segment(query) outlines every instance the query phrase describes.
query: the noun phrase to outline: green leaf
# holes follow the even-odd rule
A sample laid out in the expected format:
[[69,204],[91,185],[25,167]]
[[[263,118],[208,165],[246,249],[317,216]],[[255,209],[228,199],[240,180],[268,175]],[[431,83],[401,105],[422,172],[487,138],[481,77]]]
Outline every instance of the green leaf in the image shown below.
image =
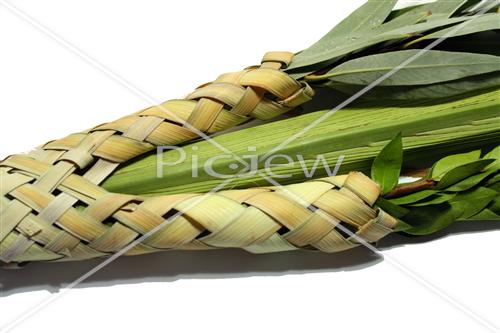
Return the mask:
[[401,15],[395,17],[378,28],[378,32],[386,32],[394,29],[411,26],[424,20],[429,18],[432,13],[421,6],[416,6],[415,10],[409,11]]
[[421,9],[426,5],[422,4],[418,4],[416,5],[412,5],[398,9],[393,10],[390,14],[387,19],[387,21],[392,21],[396,19],[397,18],[409,13],[410,12],[416,12],[417,10],[422,11],[429,11],[425,9]]
[[496,171],[500,169],[500,146],[498,146],[486,154],[485,155],[483,158],[484,159],[494,159],[495,161],[496,162],[490,165],[485,169],[490,170],[494,170]]
[[453,27],[442,29],[417,39],[406,45],[411,45],[419,42],[423,40],[435,39],[443,37],[448,37],[446,38],[461,36],[479,32],[491,30],[500,29],[500,14],[494,13],[490,13],[478,17],[471,21],[461,29],[457,30]]
[[343,56],[355,51],[390,40],[407,38],[415,34],[444,26],[448,26],[462,22],[471,19],[467,17],[455,17],[457,18],[440,19],[429,22],[420,23],[407,26],[399,26],[395,28],[389,22],[371,30],[363,32],[360,36],[343,36],[343,38],[338,38],[332,31],[311,47],[295,55],[287,71],[297,71],[298,68],[309,67],[316,64],[322,64],[326,62],[331,62],[338,57]]
[[398,133],[382,150],[374,160],[371,171],[371,178],[380,185],[382,194],[385,194],[392,190],[397,184],[402,164],[402,158],[403,154],[401,133]]
[[424,10],[433,13],[429,19],[435,20],[436,19],[442,19],[447,18],[454,14],[461,7],[469,1],[467,0],[440,0],[429,3],[415,6],[409,8],[405,8],[401,10],[406,10],[406,12],[411,12]]
[[478,213],[482,210],[487,207],[490,202],[498,195],[497,191],[485,187],[481,187],[471,191],[461,193],[455,196],[450,202],[453,206],[460,206],[463,210],[458,218],[462,219],[466,219]]
[[500,160],[500,146],[498,146],[496,147],[487,153],[482,157],[485,159],[493,159]]
[[416,49],[391,52],[367,56],[348,61],[330,70],[327,74],[315,77],[314,79],[326,79],[349,84],[366,85],[378,79],[414,56],[415,59],[379,83],[380,86],[396,85],[401,86],[408,86],[428,84],[455,80],[467,77],[496,71],[500,70],[500,57],[489,55],[472,53],[440,51],[432,50],[424,51]]
[[461,8],[464,6],[469,7],[474,4],[477,4],[481,0],[439,0],[429,4],[429,8],[434,14],[434,18],[443,17],[447,18],[451,16],[457,12]]
[[491,0],[485,1],[481,4],[477,5],[477,3],[482,1],[478,1],[476,0],[470,2],[474,3],[465,10],[469,12],[469,14],[473,14],[487,10],[487,12],[499,12],[500,0]]
[[[390,100],[430,100],[463,94],[477,90],[491,88],[500,86],[500,75],[497,73],[489,73],[465,78],[448,82],[429,85],[413,86],[392,86],[376,87],[362,97],[368,99],[378,99],[382,98]],[[361,85],[349,85],[332,81],[328,81],[324,86],[340,91],[347,94],[354,94],[364,87]]]
[[457,154],[445,157],[435,163],[431,169],[429,178],[435,180],[439,180],[449,171],[459,166],[478,160],[480,158],[481,150],[475,150],[477,151],[466,152],[468,153]]
[[370,0],[357,9],[346,18],[334,27],[327,35],[332,38],[338,39],[365,31],[373,28],[383,23],[390,13],[397,1],[398,0],[390,0],[384,1],[374,0]]
[[488,165],[496,161],[492,159],[474,161],[466,164],[461,165],[450,170],[443,175],[438,183],[435,188],[438,189],[444,189],[473,175],[476,174],[482,170]]
[[447,202],[448,202],[457,194],[443,193],[439,193],[429,200],[420,201],[417,203],[411,204],[412,207],[419,207],[424,206],[441,204]]
[[497,214],[500,213],[500,197],[497,191],[497,194],[491,203],[489,204],[488,209]]
[[[365,32],[383,23],[390,13],[397,1],[397,0],[380,1],[378,0],[370,0],[357,9],[332,29],[323,37],[317,42],[307,49],[298,54],[294,57],[289,69],[306,66],[315,63],[315,61],[308,61],[308,58],[319,52],[326,52],[330,47],[348,43],[358,39]],[[336,57],[335,56],[323,58],[320,62]]]
[[437,191],[431,190],[423,190],[405,196],[388,200],[392,203],[398,205],[404,205],[414,203],[429,197],[437,193]]
[[451,205],[447,203],[445,203],[438,205],[433,205],[413,208],[403,221],[415,227],[411,229],[403,231],[406,233],[414,235],[424,235],[431,234],[448,226],[454,222],[458,217],[462,215],[463,209],[457,205]]
[[467,190],[479,184],[497,170],[492,169],[481,173],[473,175],[455,184],[450,187],[446,188],[446,191],[449,191],[458,192]]
[[492,186],[500,182],[500,174],[498,174],[493,177],[493,178],[488,180],[486,184],[487,188],[488,187]]
[[500,216],[488,209],[483,209],[482,211],[475,215],[468,218],[466,219],[469,220],[500,220]]

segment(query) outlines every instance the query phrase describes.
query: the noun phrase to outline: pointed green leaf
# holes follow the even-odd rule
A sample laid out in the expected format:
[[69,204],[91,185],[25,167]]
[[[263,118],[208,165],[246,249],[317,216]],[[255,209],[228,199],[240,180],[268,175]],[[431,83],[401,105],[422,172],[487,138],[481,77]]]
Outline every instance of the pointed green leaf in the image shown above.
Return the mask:
[[476,161],[480,158],[481,150],[476,150],[476,151],[448,156],[443,158],[434,164],[430,171],[430,178],[434,180],[439,180],[443,177],[445,173],[461,165]]
[[[403,14],[408,14],[413,12],[422,11],[427,11],[431,13],[430,20],[444,19],[449,17],[453,15],[456,11],[466,4],[470,0],[440,0],[429,3],[422,4],[405,8],[398,10],[393,11],[390,17],[397,17]],[[475,4],[481,0],[474,0]]]
[[402,157],[403,153],[402,146],[402,140],[401,133],[398,133],[382,150],[373,162],[371,172],[372,179],[380,185],[382,194],[385,194],[392,190],[397,185],[402,163]]
[[[382,98],[390,100],[429,100],[453,96],[471,92],[477,90],[498,87],[500,86],[500,76],[496,73],[489,73],[448,82],[419,86],[391,86],[375,87],[368,93],[363,96],[363,98],[370,99],[378,99]],[[349,85],[342,83],[332,81],[328,81],[324,86],[340,91],[347,94],[354,94],[364,87],[360,85]]]
[[500,70],[500,57],[489,55],[472,53],[440,51],[431,50],[423,52],[419,49],[414,50],[406,50],[372,55],[355,59],[344,63],[330,70],[327,74],[316,77],[315,79],[328,79],[338,82],[360,85],[367,85],[378,79],[414,56],[416,58],[378,84],[381,86],[396,85],[400,86],[430,84],[455,80],[470,76],[493,72]]
[[437,193],[436,191],[432,190],[423,190],[405,196],[389,200],[392,203],[398,205],[402,205],[411,204],[427,198]]
[[482,211],[475,215],[468,218],[466,219],[469,220],[500,220],[500,215],[495,214],[495,213],[488,209],[483,209]]
[[387,19],[387,21],[392,21],[400,16],[408,14],[410,12],[414,12],[418,10],[423,11],[428,11],[425,9],[421,9],[426,5],[422,4],[415,4],[417,5],[412,5],[408,6],[398,9],[393,10],[389,15]]
[[486,186],[488,186],[489,187],[498,183],[500,183],[500,174],[498,174],[493,177],[493,178],[488,180],[486,184]]
[[462,219],[466,219],[470,217],[475,215],[488,206],[489,203],[498,195],[497,191],[485,187],[481,187],[471,191],[461,193],[456,196],[450,200],[450,203],[455,206],[460,206],[463,210],[463,211],[458,218]]
[[411,45],[419,42],[423,40],[435,39],[443,37],[454,37],[476,33],[491,30],[500,29],[500,14],[494,13],[489,13],[491,14],[486,14],[479,17],[470,22],[461,29],[457,30],[453,27],[442,29],[427,35],[413,41],[406,45]]
[[484,172],[473,175],[451,186],[446,188],[446,191],[459,192],[467,190],[479,184],[493,173],[497,171],[493,169]]
[[450,170],[443,175],[441,179],[436,186],[436,189],[444,189],[465,179],[468,177],[478,173],[482,170],[487,166],[496,160],[490,159],[485,160],[483,159],[464,164]]
[[500,146],[498,146],[496,147],[484,155],[483,159],[493,159],[500,160]]
[[385,23],[381,26],[377,28],[377,32],[381,33],[390,31],[399,28],[411,26],[422,21],[428,19],[432,13],[430,11],[424,8],[415,8],[415,10],[410,11],[396,17]]
[[457,194],[451,193],[440,193],[436,195],[427,200],[420,201],[410,205],[413,207],[419,207],[424,206],[441,204],[447,202],[448,202]]
[[388,0],[384,1],[374,0],[370,0],[357,9],[346,18],[334,27],[324,38],[330,38],[339,39],[347,36],[351,36],[360,32],[371,29],[382,24],[391,12],[398,0]]
[[[314,58],[316,53],[328,51],[329,48],[347,44],[360,38],[366,30],[371,29],[383,23],[390,13],[397,1],[397,0],[382,1],[376,0],[370,0],[357,9],[332,29],[323,37],[309,48],[296,55],[288,69],[306,66],[319,61],[309,60],[310,57]],[[323,58],[320,62],[336,57],[335,56]]]
[[[439,0],[428,4],[427,7],[433,14],[430,19],[438,19],[447,18],[451,16],[459,9],[468,2],[471,2],[467,0]],[[479,0],[473,2],[477,3]]]
[[454,17],[456,18],[442,19],[394,28],[389,22],[371,30],[363,32],[360,36],[345,36],[340,39],[329,33],[319,41],[309,48],[295,55],[287,71],[297,71],[298,68],[308,67],[312,65],[331,61],[339,57],[350,53],[376,44],[395,39],[402,39],[407,38],[415,34],[444,26],[448,26],[472,19],[469,17]]
[[495,161],[496,162],[486,167],[487,170],[493,170],[498,171],[500,168],[500,146],[498,146],[486,154],[483,158],[484,159],[494,159]]

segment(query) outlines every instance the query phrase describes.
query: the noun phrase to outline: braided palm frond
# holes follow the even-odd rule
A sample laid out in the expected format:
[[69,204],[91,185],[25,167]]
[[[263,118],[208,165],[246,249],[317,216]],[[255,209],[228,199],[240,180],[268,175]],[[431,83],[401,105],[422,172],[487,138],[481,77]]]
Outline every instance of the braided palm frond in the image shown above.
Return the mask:
[[[121,251],[127,256],[172,249],[195,250],[222,248],[242,248],[253,253],[284,251],[299,249],[315,249],[327,252],[335,252],[353,248],[363,242],[374,242],[393,231],[397,221],[383,211],[372,207],[380,192],[379,186],[360,172],[275,188],[255,188],[203,194],[181,194],[143,198],[131,195],[111,193],[75,174],[68,175],[57,187],[61,193],[56,195],[44,191],[30,181],[46,173],[52,168],[41,161],[36,161],[24,156],[9,158],[9,165],[29,165],[30,176],[20,173],[13,173],[1,190],[9,190],[8,199],[1,197],[9,205],[24,205],[30,210],[4,239],[1,244],[1,258],[4,262],[49,261],[79,260],[108,256]],[[84,204],[84,209],[68,208],[62,212],[54,223],[48,223],[63,203],[75,200]]]

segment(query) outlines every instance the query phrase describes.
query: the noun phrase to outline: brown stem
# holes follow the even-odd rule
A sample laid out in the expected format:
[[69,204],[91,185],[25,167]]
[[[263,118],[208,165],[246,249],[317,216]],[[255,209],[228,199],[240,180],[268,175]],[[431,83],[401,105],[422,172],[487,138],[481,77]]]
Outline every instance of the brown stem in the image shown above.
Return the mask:
[[396,198],[423,190],[432,188],[435,186],[436,182],[432,180],[428,179],[423,179],[410,183],[400,185],[396,187],[390,192],[383,197],[387,198]]

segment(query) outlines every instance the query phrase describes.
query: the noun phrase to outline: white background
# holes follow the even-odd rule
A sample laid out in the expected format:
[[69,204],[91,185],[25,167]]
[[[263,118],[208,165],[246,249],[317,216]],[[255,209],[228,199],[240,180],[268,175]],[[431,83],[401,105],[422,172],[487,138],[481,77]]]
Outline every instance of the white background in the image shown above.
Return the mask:
[[[478,323],[478,316],[500,325],[499,224],[459,224],[435,238],[412,239],[393,237],[381,243],[385,259],[363,248],[336,255],[302,252],[255,256],[239,251],[165,253],[117,260],[74,290],[61,294],[59,286],[69,283],[98,263],[32,264],[19,271],[1,271],[0,326],[6,325],[33,306],[52,295],[58,298],[15,328],[14,332],[154,332],[158,331],[187,332],[269,332],[273,330],[292,332],[336,331],[343,332],[481,332],[485,328]],[[0,157],[28,150],[36,145],[144,108],[157,101],[184,96],[199,84],[215,78],[218,74],[258,63],[264,52],[271,50],[298,51],[314,42],[363,1],[135,1],[13,1],[16,6],[125,79],[144,93],[142,97],[125,88],[0,5],[0,110],[3,119],[0,125]]]

